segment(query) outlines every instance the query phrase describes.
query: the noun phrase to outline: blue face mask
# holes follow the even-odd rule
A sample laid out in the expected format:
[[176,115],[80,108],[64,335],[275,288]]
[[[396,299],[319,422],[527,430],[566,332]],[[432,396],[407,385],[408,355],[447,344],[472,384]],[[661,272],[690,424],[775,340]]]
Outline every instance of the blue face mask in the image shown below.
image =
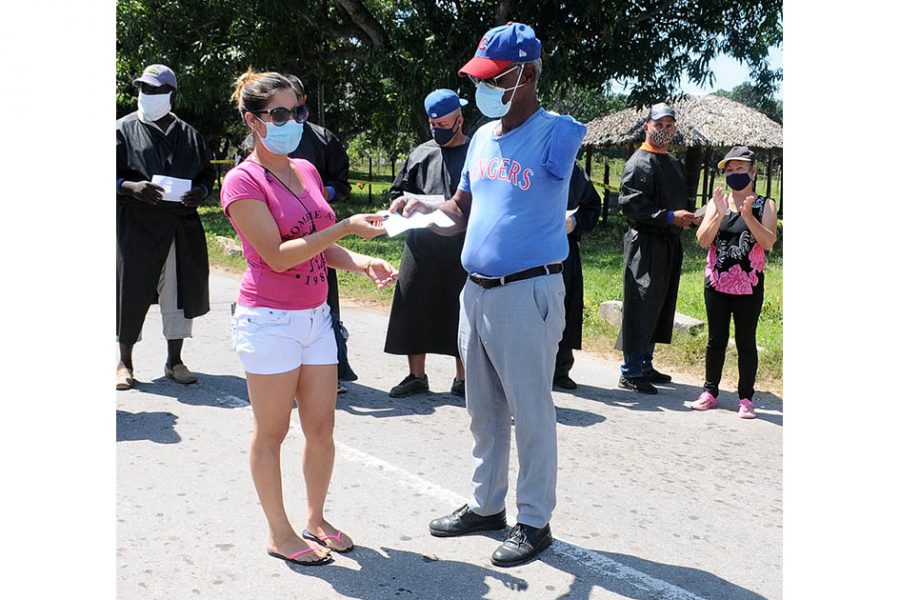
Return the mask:
[[751,183],[752,179],[748,173],[731,173],[726,176],[726,184],[733,190],[739,191],[744,189]]
[[271,152],[275,154],[288,154],[293,151],[299,146],[303,132],[303,126],[292,118],[280,126],[276,125],[271,122],[265,122],[260,119],[266,126],[266,137],[260,139],[264,146]]
[[507,104],[503,104],[502,98],[506,91],[515,90],[520,87],[519,83],[523,70],[521,67],[515,86],[511,88],[504,88],[489,86],[483,82],[479,82],[476,88],[475,98],[477,107],[482,114],[489,118],[499,118],[507,114],[510,108],[512,100],[515,95],[515,91]]

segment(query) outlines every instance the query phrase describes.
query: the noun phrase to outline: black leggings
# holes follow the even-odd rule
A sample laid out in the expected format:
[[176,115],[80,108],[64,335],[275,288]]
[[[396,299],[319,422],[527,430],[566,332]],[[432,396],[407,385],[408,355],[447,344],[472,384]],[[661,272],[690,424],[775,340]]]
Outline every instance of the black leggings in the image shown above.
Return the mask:
[[733,314],[735,326],[735,341],[737,349],[739,374],[738,391],[739,398],[753,399],[758,360],[756,344],[756,330],[763,302],[763,286],[761,280],[751,295],[736,295],[722,293],[705,287],[705,299],[708,327],[708,341],[706,351],[706,381],[703,388],[717,398],[719,392],[718,385],[721,379],[729,336],[730,322]]

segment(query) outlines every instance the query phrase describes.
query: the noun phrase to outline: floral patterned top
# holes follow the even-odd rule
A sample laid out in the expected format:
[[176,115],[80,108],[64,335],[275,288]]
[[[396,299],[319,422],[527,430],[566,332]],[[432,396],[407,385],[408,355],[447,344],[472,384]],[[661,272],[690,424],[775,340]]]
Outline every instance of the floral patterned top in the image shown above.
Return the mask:
[[[722,293],[738,295],[752,295],[757,287],[762,290],[763,272],[766,260],[764,250],[752,234],[740,214],[729,209],[726,213],[715,238],[709,249],[707,260],[705,286]],[[760,222],[768,199],[763,196],[757,196],[752,205],[753,214]]]

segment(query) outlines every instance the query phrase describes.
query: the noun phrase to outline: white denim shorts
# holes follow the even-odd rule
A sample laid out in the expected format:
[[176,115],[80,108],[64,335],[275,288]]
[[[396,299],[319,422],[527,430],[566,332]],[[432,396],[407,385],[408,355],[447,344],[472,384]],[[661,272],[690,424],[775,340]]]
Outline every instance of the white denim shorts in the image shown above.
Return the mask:
[[332,325],[330,310],[326,302],[317,308],[301,310],[285,310],[261,307],[249,307],[236,305],[232,319],[233,346],[239,357],[246,372],[254,374],[274,374],[288,372],[302,365],[322,365],[337,364],[337,347]]

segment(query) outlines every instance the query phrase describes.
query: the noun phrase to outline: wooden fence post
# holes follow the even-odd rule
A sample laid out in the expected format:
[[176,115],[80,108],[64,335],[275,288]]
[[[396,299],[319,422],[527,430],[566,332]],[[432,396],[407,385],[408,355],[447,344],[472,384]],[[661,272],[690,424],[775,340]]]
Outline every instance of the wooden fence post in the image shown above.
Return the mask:
[[604,177],[603,181],[604,185],[604,191],[602,209],[602,219],[605,224],[608,218],[609,205],[610,201],[609,180],[609,165],[608,161],[604,161]]
[[704,156],[703,173],[703,181],[701,199],[701,206],[707,204],[708,194],[708,184],[709,170],[711,158],[711,148],[707,148]]

